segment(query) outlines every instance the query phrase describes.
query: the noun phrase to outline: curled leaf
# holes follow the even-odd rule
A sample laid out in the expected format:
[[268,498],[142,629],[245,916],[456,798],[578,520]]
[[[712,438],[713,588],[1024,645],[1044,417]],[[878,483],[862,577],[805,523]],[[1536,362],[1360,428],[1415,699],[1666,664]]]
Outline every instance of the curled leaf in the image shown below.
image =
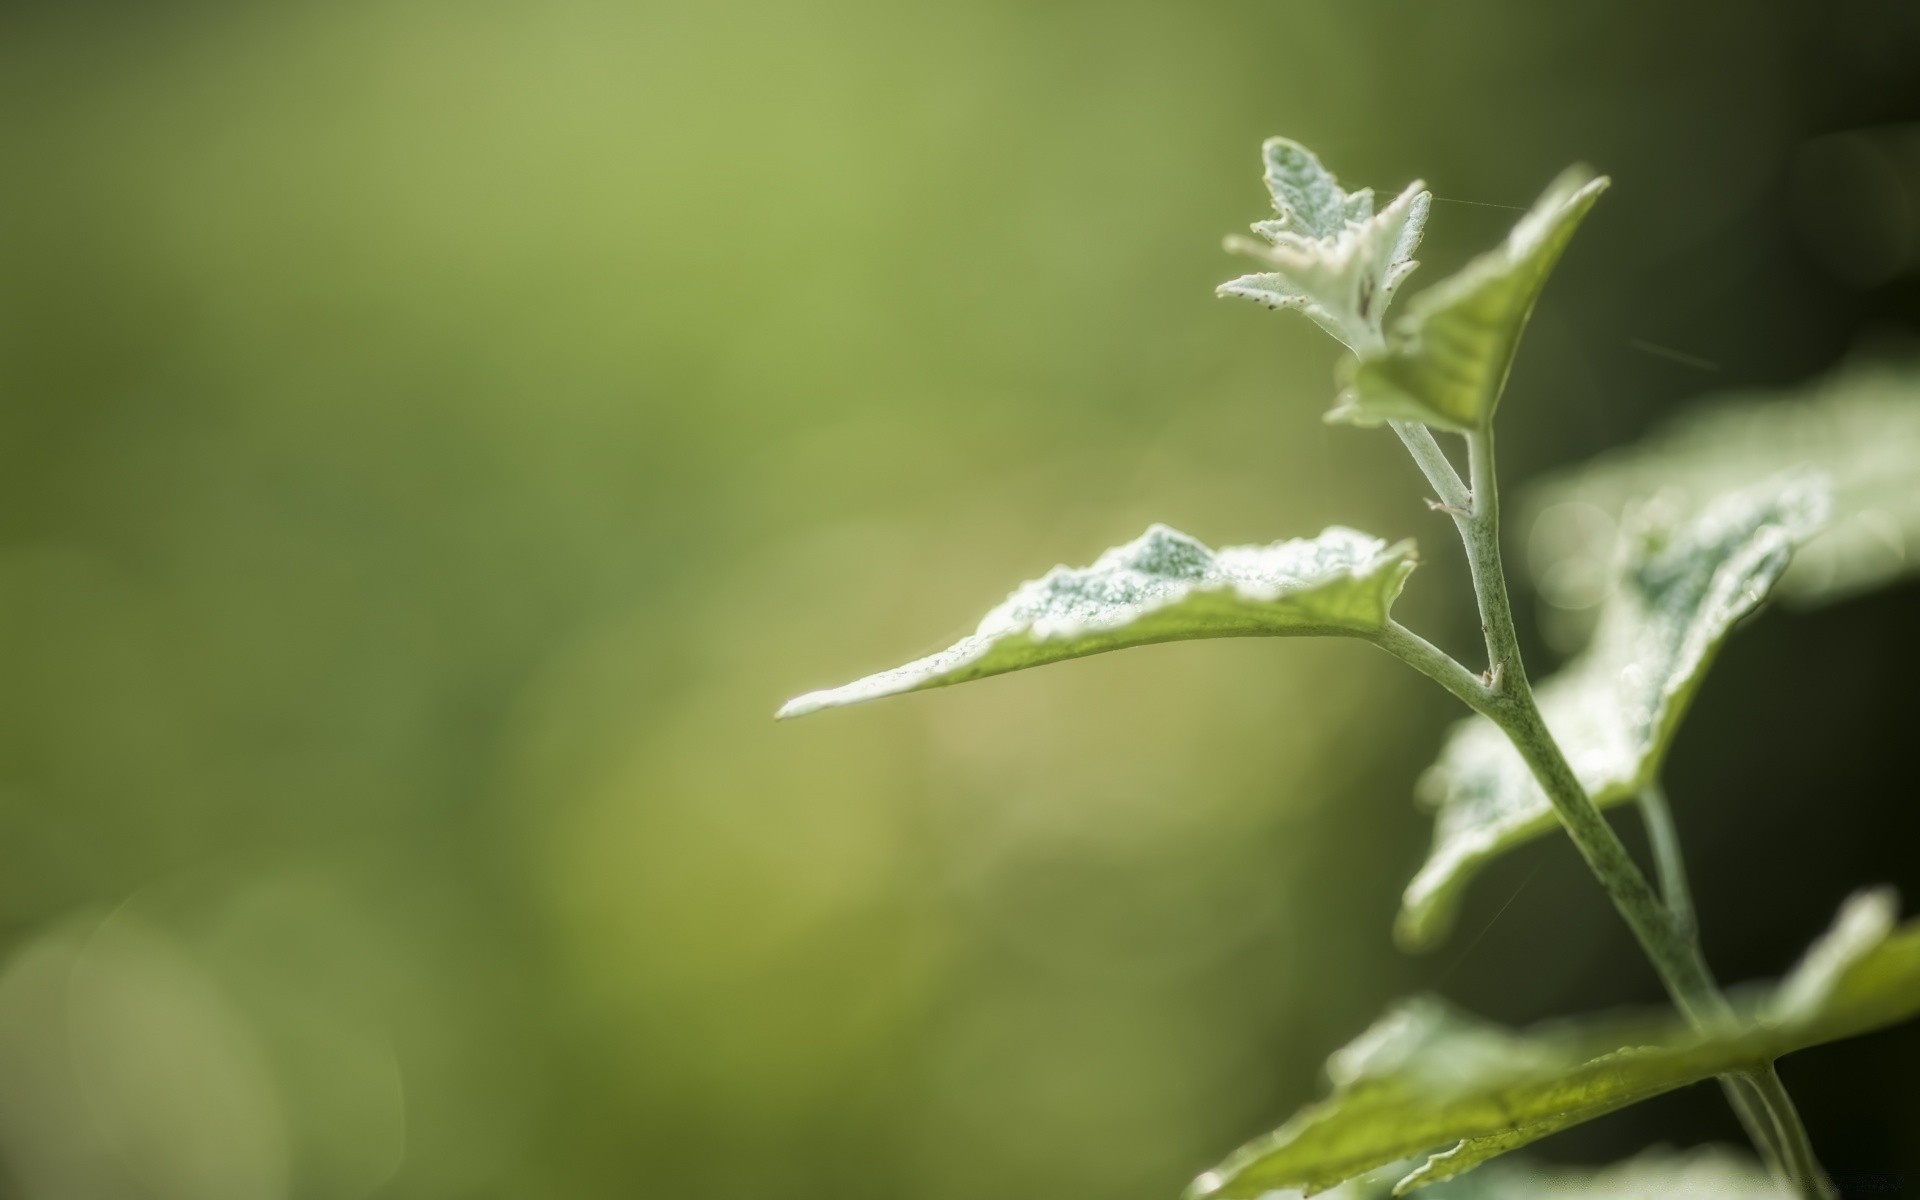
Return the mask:
[[1368,635],[1386,626],[1391,605],[1416,562],[1412,541],[1392,545],[1346,528],[1330,528],[1317,537],[1212,551],[1197,540],[1157,524],[1136,540],[1106,552],[1090,568],[1057,567],[1042,578],[1024,584],[984,618],[976,632],[938,653],[837,688],[813,692],[790,701],[777,714],[783,718],[897,694],[953,684],[1083,656],[1157,642],[1235,636]]
[[1371,188],[1348,194],[1309,151],[1288,139],[1272,138],[1265,143],[1266,180],[1277,216],[1251,226],[1263,241],[1236,237],[1228,239],[1228,248],[1257,258],[1270,269],[1221,284],[1217,294],[1249,299],[1272,308],[1297,308],[1351,349],[1362,350],[1380,344],[1382,317],[1397,287],[1418,264],[1412,257],[1422,233],[1432,197],[1416,181],[1376,215]]
[[1522,334],[1542,288],[1577,227],[1609,181],[1577,166],[1560,175],[1500,246],[1413,298],[1390,332],[1385,352],[1366,354],[1353,367],[1340,403],[1328,418],[1366,425],[1404,419],[1465,433],[1489,424],[1506,382]]

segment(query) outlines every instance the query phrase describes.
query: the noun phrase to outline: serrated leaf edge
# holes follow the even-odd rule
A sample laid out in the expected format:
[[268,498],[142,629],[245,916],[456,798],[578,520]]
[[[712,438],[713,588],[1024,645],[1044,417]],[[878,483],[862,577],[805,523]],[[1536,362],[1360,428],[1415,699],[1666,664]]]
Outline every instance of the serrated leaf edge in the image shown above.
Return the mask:
[[[1470,433],[1490,423],[1506,386],[1518,346],[1545,285],[1578,224],[1611,183],[1609,177],[1594,175],[1590,168],[1575,165],[1560,174],[1499,245],[1412,298],[1405,313],[1396,320],[1381,351],[1363,355],[1347,365],[1340,394],[1326,418],[1329,422],[1374,426],[1393,420],[1410,420],[1458,433]],[[1526,266],[1542,242],[1564,230],[1565,234],[1538,264],[1538,277],[1513,326],[1509,347],[1482,413],[1472,420],[1442,410],[1403,389],[1374,365],[1391,360],[1419,358],[1426,350],[1426,323],[1431,317],[1471,298],[1474,291]]]

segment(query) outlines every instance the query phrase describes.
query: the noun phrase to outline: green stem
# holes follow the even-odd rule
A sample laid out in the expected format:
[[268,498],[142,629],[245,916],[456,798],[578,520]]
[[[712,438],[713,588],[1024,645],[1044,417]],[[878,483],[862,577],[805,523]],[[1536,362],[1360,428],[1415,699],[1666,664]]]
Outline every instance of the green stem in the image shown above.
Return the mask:
[[[1479,679],[1437,649],[1392,623],[1375,641],[1436,680],[1503,730],[1536,778],[1585,861],[1627,923],[1681,1012],[1697,1027],[1728,1019],[1731,1010],[1707,968],[1694,933],[1657,895],[1571,769],[1537,706],[1521,658],[1499,548],[1499,507],[1491,432],[1482,429],[1468,435],[1471,504],[1453,514],[1465,546],[1479,604],[1489,668]],[[1722,1078],[1731,1103],[1771,1168],[1789,1179],[1803,1200],[1828,1200],[1836,1194],[1813,1157],[1803,1125],[1770,1065],[1763,1070]]]
[[1690,937],[1697,936],[1697,920],[1676,825],[1663,788],[1657,780],[1643,789],[1637,799],[1648,835],[1663,898],[1675,925]]
[[[1816,1189],[1824,1182],[1797,1117],[1783,1124],[1775,1112],[1795,1113],[1770,1064],[1764,1070],[1774,1083],[1771,1092],[1761,1086],[1761,1072],[1723,1078],[1723,1086],[1770,1170],[1779,1178],[1812,1181]],[[1662,898],[1675,931],[1698,951],[1698,923],[1678,833],[1663,787],[1655,780],[1636,797],[1651,846]],[[1796,1136],[1804,1154],[1795,1155],[1790,1145]]]
[[[1682,1014],[1698,1028],[1727,1020],[1733,1013],[1709,971],[1693,932],[1676,921],[1585,792],[1552,737],[1523,678],[1518,693],[1485,714],[1505,731],[1538,780],[1578,849],[1626,921]],[[1793,1147],[1808,1143],[1805,1131],[1776,1077],[1769,1089],[1757,1073],[1723,1077],[1722,1083],[1741,1122],[1771,1168],[1789,1180],[1802,1200],[1829,1200],[1835,1193],[1809,1152],[1795,1154]]]
[[[1393,622],[1370,640],[1434,680],[1459,699],[1506,730],[1551,796],[1577,795],[1581,801],[1570,820],[1561,812],[1575,843],[1630,924],[1683,1013],[1696,1025],[1730,1016],[1730,1010],[1713,981],[1690,934],[1682,936],[1660,919],[1672,915],[1655,895],[1609,826],[1591,805],[1542,721],[1516,720],[1508,714],[1514,702],[1500,699],[1485,680],[1415,633]],[[1809,1198],[1830,1196],[1810,1154],[1791,1155],[1789,1143],[1807,1144],[1796,1116],[1784,1121],[1777,1113],[1792,1114],[1792,1106],[1775,1078],[1772,1094],[1762,1088],[1757,1076],[1735,1075],[1722,1079],[1730,1101],[1772,1172],[1803,1183],[1800,1194]],[[1529,693],[1525,704],[1538,716]]]
[[1505,697],[1488,707],[1484,713],[1504,731],[1540,784],[1586,862],[1622,914],[1686,1016],[1698,1025],[1726,1015],[1727,1009],[1690,938],[1684,937],[1663,903],[1606,820],[1589,799],[1547,727],[1525,681],[1508,678]]
[[[1774,1136],[1758,1144],[1770,1167],[1777,1175],[1794,1180],[1810,1180],[1818,1190],[1827,1186],[1803,1124],[1771,1063],[1737,1079],[1749,1111],[1765,1114]],[[1673,925],[1697,947],[1698,923],[1678,832],[1663,786],[1655,779],[1636,797],[1652,850],[1661,893]]]
[[1828,1198],[1837,1197],[1837,1191],[1827,1178],[1814,1153],[1809,1136],[1773,1064],[1769,1062],[1765,1067],[1749,1074],[1746,1079],[1775,1123],[1781,1141],[1780,1150],[1783,1161],[1779,1167],[1805,1194]]
[[1395,621],[1389,620],[1387,626],[1369,639],[1435,681],[1475,711],[1484,713],[1494,698],[1485,681],[1449,655]]
[[1436,494],[1438,505],[1447,512],[1464,512],[1472,502],[1467,487],[1429,429],[1418,422],[1392,421],[1389,425],[1400,439]]
[[1483,429],[1468,436],[1470,496],[1469,512],[1455,517],[1467,555],[1479,607],[1488,660],[1488,677],[1496,692],[1530,695],[1521,657],[1499,549],[1499,503],[1491,433]]

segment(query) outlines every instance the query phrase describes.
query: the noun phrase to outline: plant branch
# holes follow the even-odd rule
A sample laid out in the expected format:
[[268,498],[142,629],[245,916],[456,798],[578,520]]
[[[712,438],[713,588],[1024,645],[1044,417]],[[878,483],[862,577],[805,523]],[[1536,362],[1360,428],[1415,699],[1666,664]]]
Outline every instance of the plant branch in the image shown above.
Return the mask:
[[[1734,1103],[1746,1113],[1765,1113],[1774,1137],[1757,1141],[1770,1169],[1779,1176],[1803,1182],[1803,1192],[1825,1196],[1828,1184],[1811,1149],[1807,1133],[1771,1062],[1763,1068],[1726,1081],[1731,1099],[1742,1092],[1745,1098]],[[1648,834],[1663,899],[1675,928],[1697,947],[1698,923],[1678,832],[1663,786],[1655,779],[1636,797]]]
[[[1592,803],[1549,732],[1523,679],[1520,693],[1488,714],[1507,734],[1540,783],[1576,846],[1626,921],[1683,1015],[1698,1028],[1729,1019],[1732,1011],[1709,971],[1692,930],[1683,927],[1653,890],[1612,829]],[[1807,1148],[1807,1134],[1776,1076],[1767,1087],[1767,1071],[1722,1078],[1730,1101],[1752,1140],[1773,1169],[1790,1179],[1802,1200],[1828,1200],[1835,1194]]]
[[1690,938],[1697,936],[1697,919],[1678,833],[1663,787],[1656,779],[1642,790],[1637,800],[1647,831],[1662,895],[1674,925]]
[[1749,1074],[1746,1079],[1775,1125],[1780,1139],[1781,1168],[1803,1195],[1820,1197],[1824,1200],[1837,1200],[1838,1193],[1818,1162],[1805,1127],[1773,1064],[1769,1062],[1765,1067]]
[[[1587,864],[1629,926],[1682,1014],[1697,1027],[1726,1020],[1732,1012],[1708,969],[1692,927],[1658,896],[1584,789],[1547,726],[1532,693],[1521,657],[1499,548],[1499,507],[1491,432],[1483,428],[1468,435],[1471,505],[1454,515],[1468,556],[1486,644],[1488,668],[1484,677],[1463,682],[1466,668],[1395,624],[1374,640],[1436,680],[1503,730],[1534,775]],[[1789,1179],[1803,1200],[1829,1200],[1835,1193],[1814,1158],[1803,1126],[1770,1064],[1766,1069],[1722,1078],[1731,1103],[1771,1168]],[[1670,877],[1663,862],[1663,878],[1679,881],[1672,895],[1686,895],[1675,843]]]
[[1530,694],[1520,654],[1499,548],[1499,504],[1491,430],[1482,429],[1468,435],[1469,475],[1472,500],[1468,514],[1455,519],[1463,540],[1476,593],[1488,658],[1488,677],[1497,692]]
[[1439,505],[1452,512],[1464,512],[1472,502],[1471,494],[1428,427],[1417,422],[1393,421],[1389,425],[1400,439],[1434,491]]
[[1446,653],[1395,621],[1390,620],[1385,628],[1368,639],[1429,677],[1476,711],[1484,711],[1493,698],[1483,679]]

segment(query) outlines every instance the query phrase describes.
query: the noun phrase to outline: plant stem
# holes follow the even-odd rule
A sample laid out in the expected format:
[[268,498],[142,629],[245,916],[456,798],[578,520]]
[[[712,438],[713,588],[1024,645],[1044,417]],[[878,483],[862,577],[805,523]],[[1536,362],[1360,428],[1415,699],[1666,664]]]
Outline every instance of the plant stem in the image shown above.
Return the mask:
[[[1491,705],[1485,714],[1503,729],[1536,777],[1578,849],[1627,922],[1683,1015],[1698,1028],[1729,1019],[1733,1013],[1710,973],[1692,930],[1682,925],[1654,891],[1612,829],[1592,803],[1552,737],[1523,678],[1516,683],[1510,677],[1508,697]],[[1763,1071],[1722,1078],[1731,1103],[1753,1141],[1774,1170],[1789,1179],[1802,1200],[1827,1200],[1835,1194],[1807,1146],[1806,1132],[1770,1065]]]
[[1462,536],[1475,589],[1487,651],[1489,680],[1495,691],[1531,697],[1519,649],[1499,547],[1499,502],[1491,432],[1482,429],[1468,436],[1470,497],[1468,514],[1455,516],[1455,523]]
[[[1683,1013],[1695,1025],[1728,1018],[1732,1012],[1712,980],[1690,932],[1682,934],[1606,822],[1591,805],[1543,723],[1514,735],[1507,712],[1513,701],[1501,701],[1487,682],[1425,639],[1394,622],[1370,640],[1418,670],[1507,731],[1550,795],[1578,795],[1591,820],[1577,814],[1566,824],[1576,844],[1625,917]],[[1762,1074],[1727,1076],[1722,1081],[1731,1102],[1770,1170],[1795,1182],[1804,1198],[1831,1197],[1792,1106],[1769,1064],[1763,1074],[1772,1080],[1771,1088],[1763,1087]],[[1525,703],[1537,714],[1529,694]]]
[[1435,681],[1475,711],[1484,713],[1494,698],[1485,681],[1449,655],[1395,621],[1389,620],[1386,628],[1369,639]]
[[[1762,1070],[1723,1080],[1731,1101],[1741,1116],[1771,1171],[1777,1176],[1794,1180],[1809,1179],[1820,1189],[1825,1183],[1796,1112],[1770,1063]],[[1698,923],[1678,833],[1663,787],[1655,779],[1636,797],[1648,835],[1663,900],[1676,933],[1693,946],[1698,957]],[[1771,1137],[1756,1124],[1764,1114]],[[1791,1118],[1783,1121],[1775,1113],[1786,1113]]]
[[1394,421],[1389,423],[1435,492],[1438,503],[1447,511],[1464,512],[1471,503],[1471,497],[1465,484],[1429,429],[1418,422]]
[[1746,1077],[1768,1113],[1773,1117],[1780,1137],[1783,1162],[1780,1168],[1805,1194],[1836,1198],[1837,1192],[1818,1163],[1806,1130],[1772,1063],[1768,1063],[1764,1068],[1753,1072]]
[[1508,678],[1504,695],[1483,710],[1507,735],[1540,784],[1586,862],[1622,914],[1684,1014],[1697,1025],[1726,1016],[1728,1010],[1690,938],[1685,937],[1620,840],[1586,794],[1547,727],[1524,679]]
[[1677,830],[1663,787],[1656,779],[1640,792],[1638,803],[1647,831],[1662,895],[1674,924],[1690,937],[1697,936],[1697,920]]
[[[1489,666],[1479,679],[1428,643],[1392,623],[1375,641],[1436,680],[1503,730],[1536,778],[1585,861],[1627,923],[1683,1015],[1697,1027],[1729,1019],[1731,1009],[1708,970],[1692,928],[1661,900],[1585,791],[1548,728],[1531,691],[1520,654],[1499,547],[1499,507],[1491,432],[1481,429],[1468,435],[1470,503],[1452,514],[1465,546],[1478,600]],[[1770,1063],[1763,1069],[1722,1079],[1730,1101],[1771,1168],[1788,1179],[1803,1200],[1828,1200],[1836,1194],[1812,1154],[1806,1132]],[[1675,895],[1685,895],[1684,876],[1675,845],[1670,878],[1680,885]]]

